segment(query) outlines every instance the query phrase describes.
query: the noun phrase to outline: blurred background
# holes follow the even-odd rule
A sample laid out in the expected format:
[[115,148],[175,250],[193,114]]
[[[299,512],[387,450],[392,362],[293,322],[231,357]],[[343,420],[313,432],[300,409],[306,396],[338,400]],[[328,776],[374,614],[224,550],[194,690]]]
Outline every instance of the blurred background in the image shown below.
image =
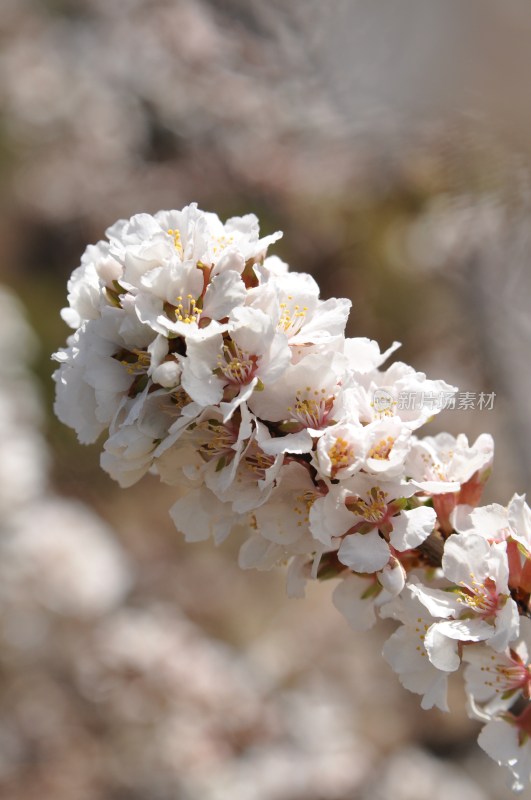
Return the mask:
[[452,685],[452,715],[420,711],[417,697],[406,693],[378,654],[392,627],[355,635],[331,605],[329,584],[312,587],[305,602],[285,600],[283,574],[241,573],[236,564],[237,543],[184,545],[167,515],[172,493],[149,476],[131,490],[119,490],[98,467],[99,446],[84,448],[53,418],[50,353],[63,345],[68,332],[58,314],[66,299],[66,282],[87,244],[101,239],[108,224],[137,212],[181,207],[193,200],[224,217],[255,211],[265,234],[281,228],[286,236],[272,251],[317,278],[324,296],[348,296],[354,302],[348,334],[404,343],[398,357],[464,391],[496,393],[494,410],[446,411],[425,432],[493,433],[496,441],[495,467],[485,498],[504,503],[531,484],[531,315],[531,177],[531,113],[527,82],[530,65],[531,6],[523,0],[400,0],[76,0],[0,0],[0,310],[0,798],[7,800],[382,800],[443,800],[454,793],[472,800],[509,797],[505,775],[476,747],[477,726],[464,716],[461,682]]

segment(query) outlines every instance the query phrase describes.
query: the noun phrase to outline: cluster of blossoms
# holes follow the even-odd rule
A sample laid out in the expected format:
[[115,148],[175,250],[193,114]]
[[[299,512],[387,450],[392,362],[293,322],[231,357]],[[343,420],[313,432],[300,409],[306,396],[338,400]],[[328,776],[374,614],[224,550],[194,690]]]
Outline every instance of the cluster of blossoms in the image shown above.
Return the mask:
[[56,414],[88,444],[106,431],[101,466],[124,487],[133,485],[148,471],[177,488],[178,497],[169,514],[189,542],[211,537],[218,543],[234,531],[241,537],[240,563],[243,568],[269,569],[288,562],[288,593],[302,597],[307,579],[337,578],[332,600],[355,630],[369,629],[378,616],[396,619],[399,625],[384,647],[384,655],[405,687],[422,696],[422,707],[447,710],[447,679],[463,665],[470,714],[486,723],[478,742],[491,757],[511,768],[518,789],[531,778],[531,623],[528,609],[531,590],[531,512],[523,497],[515,496],[508,506],[477,507],[494,457],[492,437],[483,433],[471,446],[464,435],[419,438],[415,433],[435,412],[432,402],[401,406],[396,399],[405,393],[428,398],[457,391],[442,380],[431,380],[402,362],[382,367],[398,343],[382,354],[376,342],[343,335],[351,303],[345,299],[320,300],[318,284],[308,274],[289,272],[286,264],[266,250],[281,234],[259,238],[258,221],[252,214],[225,222],[191,204],[183,210],[137,215],[108,229],[106,240],[88,248],[69,282],[69,306],[62,314],[75,331],[58,354]]

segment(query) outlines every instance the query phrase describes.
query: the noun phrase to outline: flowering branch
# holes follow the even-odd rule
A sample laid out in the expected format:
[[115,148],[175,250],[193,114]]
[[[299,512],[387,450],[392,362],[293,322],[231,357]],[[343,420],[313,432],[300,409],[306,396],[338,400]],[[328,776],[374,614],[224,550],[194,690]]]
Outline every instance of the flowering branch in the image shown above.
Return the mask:
[[110,227],[106,240],[88,248],[69,282],[69,304],[62,317],[75,330],[58,354],[56,413],[86,444],[107,431],[100,464],[122,487],[131,486],[150,470],[179,491],[169,515],[188,541],[223,540],[235,529],[244,539],[238,560],[242,568],[268,569],[288,562],[288,594],[303,597],[307,579],[337,579],[332,601],[355,630],[367,630],[381,616],[398,622],[382,653],[406,688],[422,696],[421,706],[447,710],[447,676],[463,665],[469,714],[486,723],[478,739],[481,748],[512,771],[515,789],[531,780],[531,621],[528,614],[531,589],[531,512],[523,497],[515,495],[508,506],[478,507],[493,459],[493,438],[483,433],[471,446],[464,435],[417,438],[416,431],[458,392],[442,380],[431,380],[402,362],[382,367],[398,344],[381,353],[377,342],[343,335],[351,303],[345,299],[320,300],[318,286],[310,275],[290,272],[286,264],[266,251],[282,234],[259,238],[258,221],[253,215],[222,221],[192,205],[182,210],[139,215]]

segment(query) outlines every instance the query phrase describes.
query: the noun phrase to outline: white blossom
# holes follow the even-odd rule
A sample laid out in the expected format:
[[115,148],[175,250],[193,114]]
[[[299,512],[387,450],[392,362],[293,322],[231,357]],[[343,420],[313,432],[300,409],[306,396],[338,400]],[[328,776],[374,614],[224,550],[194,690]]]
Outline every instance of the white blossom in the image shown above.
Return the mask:
[[386,602],[391,598],[374,579],[363,577],[350,572],[344,574],[339,584],[335,587],[332,597],[334,605],[345,618],[352,629],[356,631],[366,631],[373,627],[377,618],[377,607]]
[[509,768],[513,776],[512,789],[518,792],[523,790],[531,782],[531,737],[527,731],[522,731],[515,722],[509,718],[500,718],[489,721],[481,731],[478,737],[478,744],[489,756],[501,766],[505,766]]
[[319,439],[314,459],[315,466],[320,474],[325,477],[340,480],[349,477],[361,469],[365,462],[368,446],[365,429],[362,425],[343,422],[330,426]]
[[[453,394],[458,390],[444,381],[427,379],[424,373],[417,372],[410,366],[401,362],[394,362],[384,373],[374,369],[359,376],[359,382],[354,391],[361,421],[365,424],[386,417],[398,416],[410,430],[415,430],[432,417],[441,411],[442,407],[438,401],[440,397]],[[378,391],[383,392],[382,403],[375,402]]]
[[402,685],[409,690],[422,696],[421,706],[426,710],[435,706],[444,711],[448,711],[447,694],[447,673],[438,670],[429,659],[425,643],[426,635],[432,623],[432,617],[408,586],[401,596],[382,609],[382,616],[390,616],[402,623],[386,642],[383,649],[383,656],[397,674]]
[[285,273],[284,275],[271,277],[267,282],[250,294],[249,303],[268,314],[277,331],[285,335],[292,347],[327,346],[335,339],[343,336],[351,304],[346,298],[332,298],[325,301],[319,300],[319,287],[312,277],[304,273]]

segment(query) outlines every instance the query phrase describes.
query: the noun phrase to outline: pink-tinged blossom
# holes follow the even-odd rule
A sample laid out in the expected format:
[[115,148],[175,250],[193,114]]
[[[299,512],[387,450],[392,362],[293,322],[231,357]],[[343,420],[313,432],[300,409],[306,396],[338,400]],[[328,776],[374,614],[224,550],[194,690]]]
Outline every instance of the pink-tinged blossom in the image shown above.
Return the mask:
[[431,661],[439,669],[450,671],[458,669],[460,662],[458,643],[486,641],[493,649],[502,652],[519,634],[519,616],[516,604],[510,596],[508,585],[509,573],[505,543],[490,544],[476,533],[467,536],[453,535],[446,541],[442,563],[444,576],[451,583],[447,591],[419,586],[413,586],[412,590],[434,618],[439,620],[432,625],[426,637],[426,646]]
[[413,443],[405,465],[406,473],[415,484],[426,493],[433,496],[433,505],[437,513],[440,527],[444,533],[449,534],[453,531],[452,514],[457,505],[464,504],[475,506],[479,503],[486,480],[490,474],[494,450],[493,438],[488,434],[481,434],[473,445],[469,446],[467,437],[461,434],[456,437],[442,432],[435,437],[426,437]]
[[531,620],[524,616],[520,620],[520,634],[504,652],[497,652],[484,643],[464,648],[463,659],[467,664],[464,674],[467,695],[472,701],[475,710],[480,704],[488,715],[489,705],[494,701],[498,709],[503,702],[509,709],[518,696],[522,695],[529,700],[531,695]]
[[424,437],[413,442],[405,466],[406,473],[419,488],[430,494],[444,494],[450,492],[458,492],[477,472],[486,470],[491,467],[494,451],[494,443],[490,434],[481,434],[473,445],[469,445],[467,437],[462,433],[455,437],[447,433],[441,433],[434,437]]
[[411,432],[398,417],[391,417],[378,420],[365,426],[364,430],[367,444],[367,451],[363,466],[364,471],[382,478],[395,478],[404,474],[404,463],[410,449]]
[[312,435],[318,436],[327,427],[335,422],[334,415],[335,405],[348,377],[346,358],[337,352],[331,355],[310,354],[284,372],[280,379],[266,386],[263,391],[254,393],[247,403],[257,418],[272,422],[284,422],[295,430],[306,429]]
[[203,406],[221,404],[225,420],[229,419],[239,405],[249,399],[255,390],[262,390],[280,377],[291,363],[291,353],[285,336],[276,333],[270,318],[260,310],[251,308],[237,308],[230,315],[226,333],[212,332],[207,328],[203,337],[188,342],[187,353],[183,367],[182,386],[193,400]]
[[433,509],[423,506],[409,510],[402,510],[393,501],[413,493],[413,488],[399,481],[379,482],[371,476],[358,474],[347,483],[340,496],[350,513],[350,528],[359,528],[343,538],[338,554],[339,560],[356,572],[370,573],[383,569],[392,555],[392,550],[405,551],[418,546],[429,536],[434,527],[436,517]]
[[507,507],[494,503],[486,506],[474,508],[465,505],[457,507],[452,518],[455,529],[464,535],[475,533],[482,536],[491,542],[498,542],[512,540],[516,542],[531,555],[531,511],[524,495],[515,494],[511,499]]
[[482,507],[474,508],[464,505],[457,506],[451,517],[452,525],[463,535],[474,533],[482,536],[490,542],[506,542],[509,568],[509,587],[531,593],[531,512],[524,496],[515,494],[506,508],[496,503]]
[[320,438],[318,442],[313,462],[319,474],[324,477],[336,480],[346,479],[361,469],[364,463],[368,447],[365,427],[347,422],[343,422],[329,427]]

